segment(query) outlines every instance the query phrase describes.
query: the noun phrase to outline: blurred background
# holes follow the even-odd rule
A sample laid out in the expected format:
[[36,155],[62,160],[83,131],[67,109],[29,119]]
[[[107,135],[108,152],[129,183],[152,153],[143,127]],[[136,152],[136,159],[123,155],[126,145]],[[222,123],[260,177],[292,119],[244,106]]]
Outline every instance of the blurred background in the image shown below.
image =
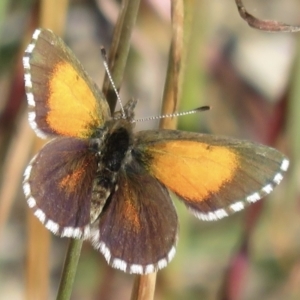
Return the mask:
[[[192,31],[188,44],[180,108],[180,112],[204,105],[212,106],[212,110],[190,116],[182,117],[178,120],[180,129],[224,135],[256,141],[277,148],[290,158],[291,166],[283,181],[270,196],[240,212],[217,222],[203,222],[190,215],[183,205],[175,199],[180,221],[179,241],[176,256],[168,267],[158,272],[155,299],[247,299],[300,299],[300,203],[298,197],[300,150],[298,131],[300,119],[300,37],[298,33],[267,33],[249,27],[239,15],[234,0],[202,0],[197,2]],[[25,47],[29,43],[34,29],[54,14],[59,14],[58,24],[63,24],[64,31],[60,33],[100,88],[105,74],[99,49],[102,45],[109,51],[112,35],[121,5],[120,1],[98,0],[71,0],[62,8],[59,0],[54,10],[40,9],[48,1],[35,1],[31,0],[11,1],[5,0],[0,5],[0,299],[35,299],[33,288],[42,289],[46,299],[55,299],[68,242],[50,234],[35,220],[27,207],[21,186],[23,172],[30,159],[42,144],[36,138],[27,121],[27,103],[24,92],[22,58]],[[132,41],[120,94],[124,102],[133,97],[139,100],[136,112],[136,118],[159,115],[167,68],[171,36],[170,1],[143,0],[140,6],[136,25],[132,34]],[[75,281],[72,299],[129,299],[132,290],[133,276],[109,268],[102,256],[85,241],[83,247]],[[300,3],[296,0],[245,0],[244,4],[251,14],[259,18],[276,20],[291,24],[300,24]],[[137,130],[157,128],[157,121],[137,123]],[[33,274],[41,274],[40,280],[32,282]]]

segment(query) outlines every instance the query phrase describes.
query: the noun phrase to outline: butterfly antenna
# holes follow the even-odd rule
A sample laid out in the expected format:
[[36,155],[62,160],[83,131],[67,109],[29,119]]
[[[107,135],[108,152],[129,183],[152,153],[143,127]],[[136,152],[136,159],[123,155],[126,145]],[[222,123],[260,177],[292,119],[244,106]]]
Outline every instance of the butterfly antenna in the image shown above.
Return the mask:
[[168,118],[177,117],[188,115],[200,112],[201,111],[205,111],[210,110],[210,106],[202,106],[195,109],[183,112],[179,112],[175,113],[162,115],[158,116],[152,116],[144,118],[134,120],[136,121],[134,122],[139,122],[153,120]]
[[108,66],[108,62],[105,48],[103,47],[101,47],[101,52],[103,59],[103,64],[106,71],[108,77],[115,93],[116,95],[121,108],[122,113],[122,117],[124,118],[126,117],[125,113],[121,99],[114,82],[109,68]]

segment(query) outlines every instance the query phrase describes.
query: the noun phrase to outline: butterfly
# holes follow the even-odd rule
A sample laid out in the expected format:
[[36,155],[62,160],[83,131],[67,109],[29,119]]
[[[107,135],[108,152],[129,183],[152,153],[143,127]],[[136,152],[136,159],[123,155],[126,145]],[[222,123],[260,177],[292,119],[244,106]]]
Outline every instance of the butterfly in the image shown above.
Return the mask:
[[31,160],[24,173],[23,189],[29,206],[45,227],[58,236],[90,240],[93,246],[103,254],[109,265],[128,273],[147,274],[165,267],[174,257],[178,235],[178,218],[168,190],[173,192],[197,218],[204,220],[218,220],[240,210],[270,193],[280,183],[289,164],[288,159],[276,149],[246,141],[213,135],[173,130],[148,130],[134,133],[134,109],[137,101],[131,100],[125,105],[122,113],[111,114],[105,97],[87,74],[78,60],[65,43],[50,30],[36,29],[23,57],[25,86],[29,110],[28,114],[29,124],[40,138],[52,138]]

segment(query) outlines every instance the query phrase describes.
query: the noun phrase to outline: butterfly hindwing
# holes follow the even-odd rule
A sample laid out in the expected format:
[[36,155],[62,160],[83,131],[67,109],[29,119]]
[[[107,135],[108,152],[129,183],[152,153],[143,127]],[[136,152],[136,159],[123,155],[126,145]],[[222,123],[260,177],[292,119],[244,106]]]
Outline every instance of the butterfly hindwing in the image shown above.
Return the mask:
[[45,226],[54,233],[61,236],[80,238],[86,238],[89,234],[90,210],[90,202],[92,190],[92,186],[97,166],[95,155],[88,151],[88,142],[85,140],[80,140],[69,138],[59,138],[47,143],[32,160],[25,171],[23,187],[29,207],[34,211],[34,213]]
[[50,135],[51,136],[59,135],[82,138],[90,137],[93,131],[103,125],[106,120],[110,117],[109,107],[104,97],[97,87],[86,73],[80,63],[71,51],[60,38],[55,35],[52,31],[43,29],[37,29],[34,33],[31,43],[27,47],[23,61],[25,73],[25,85],[29,109],[29,121],[31,126],[40,137],[44,138]]
[[182,199],[187,206],[198,217],[205,220],[215,220],[224,217],[233,212],[243,209],[245,205],[255,202],[271,192],[276,185],[281,181],[283,172],[288,169],[288,160],[279,152],[275,149],[245,141],[238,140],[212,135],[178,131],[162,130],[158,131],[149,131],[137,132],[134,153],[140,162],[151,174]]
[[175,253],[178,225],[176,212],[167,190],[158,181],[143,170],[133,161],[125,170],[119,172],[116,189],[111,195],[106,204],[99,218],[99,226],[94,232],[92,236],[92,240],[94,247],[102,252],[109,264],[115,268],[131,273],[145,274],[153,272],[166,266],[173,257]]

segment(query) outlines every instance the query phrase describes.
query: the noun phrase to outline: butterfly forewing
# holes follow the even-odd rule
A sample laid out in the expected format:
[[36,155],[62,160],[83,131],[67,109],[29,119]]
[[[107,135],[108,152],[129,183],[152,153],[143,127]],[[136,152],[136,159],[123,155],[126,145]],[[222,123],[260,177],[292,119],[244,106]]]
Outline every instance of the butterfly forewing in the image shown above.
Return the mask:
[[31,42],[27,48],[23,60],[26,92],[29,106],[29,120],[32,127],[40,137],[44,138],[48,135],[59,135],[86,138],[90,137],[95,129],[103,125],[110,115],[108,105],[102,94],[88,76],[79,62],[74,55],[59,37],[57,37],[51,30],[37,29],[34,34]]
[[210,135],[177,131],[166,131],[146,131],[137,133],[135,154],[148,171],[182,199],[196,216],[204,220],[213,220],[222,218],[233,212],[243,209],[245,205],[257,201],[272,191],[275,186],[282,180],[282,173],[288,169],[288,161],[281,153],[274,149],[245,141]]

